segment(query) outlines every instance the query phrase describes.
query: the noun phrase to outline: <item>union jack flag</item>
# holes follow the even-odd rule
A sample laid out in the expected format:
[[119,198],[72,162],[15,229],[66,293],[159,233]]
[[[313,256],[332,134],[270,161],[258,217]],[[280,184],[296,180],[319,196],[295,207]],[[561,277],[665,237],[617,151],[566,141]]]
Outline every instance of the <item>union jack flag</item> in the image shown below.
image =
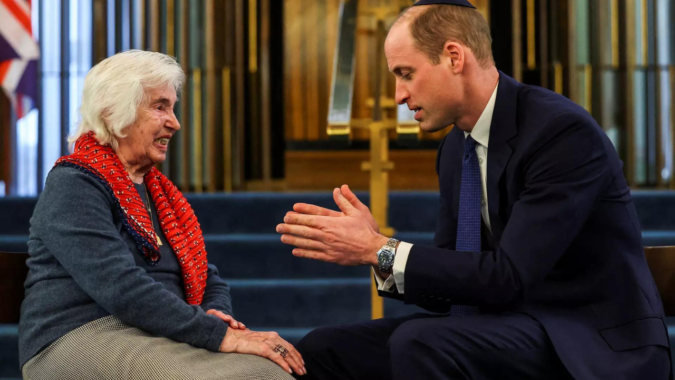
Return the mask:
[[34,107],[38,92],[38,70],[39,48],[33,38],[31,22],[31,0],[0,0],[0,85],[13,104],[18,120],[26,114]]

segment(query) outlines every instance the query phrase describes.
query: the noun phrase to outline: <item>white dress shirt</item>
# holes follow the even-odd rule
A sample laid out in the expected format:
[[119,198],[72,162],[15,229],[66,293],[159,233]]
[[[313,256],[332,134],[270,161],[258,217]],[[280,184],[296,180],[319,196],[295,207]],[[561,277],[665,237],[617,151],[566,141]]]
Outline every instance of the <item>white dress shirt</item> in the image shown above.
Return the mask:
[[[479,162],[482,188],[481,214],[487,228],[491,232],[491,226],[488,211],[488,204],[486,184],[487,178],[487,159],[490,128],[496,99],[498,84],[497,84],[486,106],[473,129],[470,133],[465,132],[465,139],[469,134],[477,142],[476,147],[476,151]],[[404,294],[404,275],[408,257],[412,246],[410,243],[401,242],[396,250],[396,254],[393,266],[393,274],[386,279],[384,279],[375,272],[375,276],[378,287],[378,290],[392,292],[395,286],[399,294]]]

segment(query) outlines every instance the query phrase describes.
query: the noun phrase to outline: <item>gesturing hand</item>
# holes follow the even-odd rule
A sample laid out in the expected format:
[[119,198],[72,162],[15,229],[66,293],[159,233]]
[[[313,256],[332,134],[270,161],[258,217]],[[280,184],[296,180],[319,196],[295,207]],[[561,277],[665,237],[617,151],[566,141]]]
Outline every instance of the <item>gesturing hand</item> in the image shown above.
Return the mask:
[[298,247],[292,251],[295,256],[314,259],[348,266],[361,265],[377,265],[376,252],[389,240],[378,233],[377,224],[369,211],[345,185],[341,188],[348,194],[346,198],[340,188],[333,191],[334,200],[342,212],[331,211],[317,206],[302,204],[296,204],[293,212],[288,212],[284,219],[284,223],[277,226],[277,232],[282,233],[281,242]]
[[246,326],[242,323],[237,321],[231,316],[220,311],[215,309],[211,309],[206,312],[207,315],[213,315],[219,318],[225,322],[228,323],[229,327],[236,329],[246,330]]
[[[379,232],[379,227],[372,214],[369,208],[359,200],[357,196],[352,192],[348,185],[344,185],[339,189],[343,196],[354,208],[360,212],[362,217],[368,222],[374,231]],[[336,217],[341,217],[346,215],[343,213],[314,205],[303,203],[298,203],[293,206],[294,211],[300,214]]]
[[[294,372],[299,375],[304,375],[307,373],[300,353],[289,343],[284,340],[275,332],[256,332],[249,330],[241,330],[230,328],[227,332],[220,346],[220,351],[226,353],[233,353],[252,354],[267,358],[271,360],[280,366],[286,371],[292,374]],[[283,349],[275,350],[280,345]]]

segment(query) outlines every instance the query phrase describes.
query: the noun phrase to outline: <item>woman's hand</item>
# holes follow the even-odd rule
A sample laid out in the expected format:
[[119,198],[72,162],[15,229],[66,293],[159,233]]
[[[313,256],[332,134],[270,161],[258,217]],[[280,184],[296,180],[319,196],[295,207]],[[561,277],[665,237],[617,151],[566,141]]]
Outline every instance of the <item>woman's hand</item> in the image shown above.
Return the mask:
[[304,375],[307,373],[304,367],[304,362],[299,352],[289,343],[284,340],[275,332],[255,332],[250,330],[228,329],[220,347],[220,351],[226,353],[233,353],[252,354],[267,358],[271,360],[280,366],[286,371],[292,374],[294,372],[299,375]]
[[215,309],[211,309],[206,312],[207,315],[212,315],[216,316],[225,322],[228,323],[229,327],[236,329],[246,330],[246,326],[242,323],[237,321],[231,316],[220,311]]

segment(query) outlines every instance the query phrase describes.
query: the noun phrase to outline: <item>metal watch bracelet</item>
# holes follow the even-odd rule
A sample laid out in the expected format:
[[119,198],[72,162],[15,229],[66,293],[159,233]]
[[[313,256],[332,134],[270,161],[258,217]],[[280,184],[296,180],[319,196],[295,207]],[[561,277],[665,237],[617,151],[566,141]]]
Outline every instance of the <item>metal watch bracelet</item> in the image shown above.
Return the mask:
[[396,253],[396,247],[400,241],[391,237],[384,246],[377,252],[378,262],[378,268],[381,272],[391,274],[393,273],[393,265]]

